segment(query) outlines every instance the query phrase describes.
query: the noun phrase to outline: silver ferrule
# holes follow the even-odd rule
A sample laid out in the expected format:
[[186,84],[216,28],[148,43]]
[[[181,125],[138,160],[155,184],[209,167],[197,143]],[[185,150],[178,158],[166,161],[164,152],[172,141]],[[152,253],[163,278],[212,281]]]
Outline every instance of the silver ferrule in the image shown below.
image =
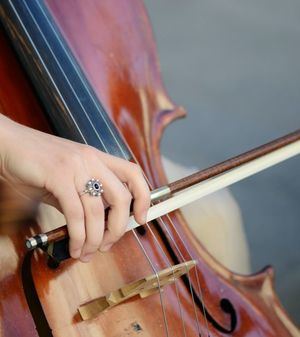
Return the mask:
[[25,243],[28,250],[32,250],[38,247],[40,247],[45,246],[48,242],[48,238],[47,234],[43,233],[36,235],[33,237],[28,238]]
[[161,187],[156,189],[151,192],[151,202],[153,202],[157,201],[162,200],[170,196],[171,196],[171,191],[169,187],[167,186],[163,186]]
[[43,234],[39,234],[40,240],[41,238],[42,245],[46,245],[48,241],[48,238],[47,234],[41,233]]
[[25,243],[26,244],[26,248],[29,250],[35,249],[37,246],[37,241],[34,237],[30,237],[32,238],[27,239]]

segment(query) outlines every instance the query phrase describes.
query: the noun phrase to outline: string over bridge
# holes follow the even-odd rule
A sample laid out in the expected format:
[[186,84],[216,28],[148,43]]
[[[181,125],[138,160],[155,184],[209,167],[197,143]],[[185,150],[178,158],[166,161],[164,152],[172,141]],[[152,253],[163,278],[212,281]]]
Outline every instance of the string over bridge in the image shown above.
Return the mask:
[[135,296],[139,296],[143,298],[147,297],[161,290],[165,286],[174,283],[177,279],[186,274],[198,263],[194,259],[186,262],[178,264],[160,271],[156,274],[151,275],[131,283],[109,293],[105,296],[93,300],[85,304],[81,305],[78,309],[80,315],[83,320],[87,320],[95,317],[101,313]]

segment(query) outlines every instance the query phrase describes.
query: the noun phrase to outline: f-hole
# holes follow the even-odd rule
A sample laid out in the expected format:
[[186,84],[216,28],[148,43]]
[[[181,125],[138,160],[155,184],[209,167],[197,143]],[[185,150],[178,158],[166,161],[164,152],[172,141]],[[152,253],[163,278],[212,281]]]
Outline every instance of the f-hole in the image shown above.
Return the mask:
[[[182,279],[186,288],[187,288],[188,292],[193,292],[194,300],[201,313],[206,316],[207,321],[210,322],[215,329],[225,334],[232,334],[236,328],[237,324],[237,315],[233,305],[230,300],[225,298],[221,298],[219,304],[222,311],[229,317],[230,322],[230,326],[231,327],[227,328],[218,323],[210,313],[201,300],[194,289],[190,284],[189,280],[187,275],[183,275]],[[155,220],[152,222],[165,244],[172,259],[175,264],[179,264],[180,262],[178,258],[174,252],[170,244],[168,239],[165,234],[162,230],[158,222]]]

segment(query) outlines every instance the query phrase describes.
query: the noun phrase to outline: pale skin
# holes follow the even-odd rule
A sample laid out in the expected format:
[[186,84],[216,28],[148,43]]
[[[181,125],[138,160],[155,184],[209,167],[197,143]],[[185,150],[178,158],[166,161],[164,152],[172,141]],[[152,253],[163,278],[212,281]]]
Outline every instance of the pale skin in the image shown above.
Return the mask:
[[[133,199],[133,213],[136,221],[141,224],[146,223],[146,215],[150,205],[150,192],[141,170],[138,165],[102,152],[92,147],[67,140],[26,127],[11,120],[0,114],[0,175],[29,198],[36,199],[54,206],[64,214],[67,222],[70,239],[70,256],[85,262],[90,261],[94,254],[99,249],[104,252],[110,249],[113,244],[121,238],[125,231],[128,221],[130,209],[130,205]],[[85,189],[85,185],[90,178],[98,178],[103,185],[104,192],[102,197],[93,197],[88,194],[79,195]],[[105,230],[104,219],[104,201],[110,208]]]

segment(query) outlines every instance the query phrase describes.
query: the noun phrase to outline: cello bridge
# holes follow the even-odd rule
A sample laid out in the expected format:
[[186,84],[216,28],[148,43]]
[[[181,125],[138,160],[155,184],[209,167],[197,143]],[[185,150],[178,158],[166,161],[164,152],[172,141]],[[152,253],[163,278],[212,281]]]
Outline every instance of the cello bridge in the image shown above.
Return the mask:
[[80,306],[78,310],[82,320],[87,320],[95,317],[101,313],[135,296],[139,296],[140,298],[144,298],[163,290],[162,288],[167,285],[172,284],[179,278],[189,272],[197,263],[194,259],[186,262],[175,265],[169,268],[164,269],[156,273],[135,281],[109,293],[105,296],[93,300]]

